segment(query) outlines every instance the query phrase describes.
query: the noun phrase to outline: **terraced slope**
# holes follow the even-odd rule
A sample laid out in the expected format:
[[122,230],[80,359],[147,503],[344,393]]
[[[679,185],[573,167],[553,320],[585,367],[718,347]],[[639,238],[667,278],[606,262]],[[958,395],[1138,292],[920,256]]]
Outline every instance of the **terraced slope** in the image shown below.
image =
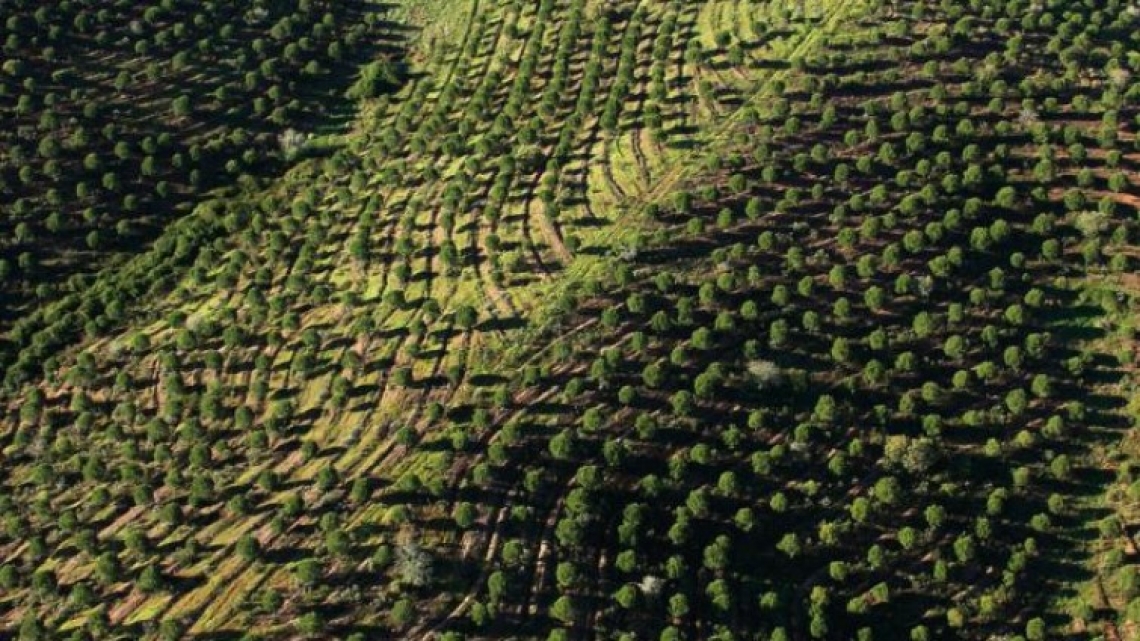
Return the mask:
[[427,6],[411,81],[397,96],[367,104],[350,132],[310,141],[307,159],[270,187],[206,201],[154,250],[175,257],[168,273],[149,273],[154,253],[100,277],[82,313],[101,314],[96,292],[133,277],[151,293],[142,304],[59,353],[42,371],[9,375],[0,513],[0,616],[12,630],[95,636],[405,638],[910,639],[1128,635],[1135,580],[1129,536],[1130,420],[1136,145],[1133,15],[1125,8],[980,1],[965,7],[914,2],[471,2]]

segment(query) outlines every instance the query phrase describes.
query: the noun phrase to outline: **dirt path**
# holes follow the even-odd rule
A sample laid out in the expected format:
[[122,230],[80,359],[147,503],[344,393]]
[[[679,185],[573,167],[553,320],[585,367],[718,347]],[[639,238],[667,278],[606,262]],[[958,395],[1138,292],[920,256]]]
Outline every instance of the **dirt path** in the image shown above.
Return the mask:
[[537,212],[534,217],[538,223],[538,227],[549,246],[564,266],[570,264],[573,260],[573,256],[563,241],[557,225],[551,218],[545,205],[540,203],[530,209]]

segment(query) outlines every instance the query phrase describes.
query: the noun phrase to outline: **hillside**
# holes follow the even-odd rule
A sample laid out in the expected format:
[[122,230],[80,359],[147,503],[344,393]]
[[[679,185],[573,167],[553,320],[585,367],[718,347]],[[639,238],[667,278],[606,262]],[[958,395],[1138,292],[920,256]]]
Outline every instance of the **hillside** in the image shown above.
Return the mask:
[[[344,93],[378,93],[392,87],[392,54],[400,52],[401,30],[365,2],[237,3],[167,0],[151,3],[65,1],[53,9],[44,3],[8,0],[3,4],[6,34],[0,79],[0,114],[6,126],[0,137],[0,192],[4,208],[0,223],[4,238],[0,246],[0,327],[7,335],[0,352],[9,365],[13,353],[24,348],[23,360],[8,381],[24,380],[34,373],[26,346],[33,335],[52,325],[50,345],[37,344],[36,362],[81,333],[91,338],[124,320],[124,310],[145,293],[136,279],[105,292],[96,310],[78,294],[91,286],[99,269],[125,264],[213,189],[240,185],[251,189],[293,157],[305,136],[292,127],[328,126],[346,111]],[[376,57],[371,74],[360,72],[360,62]],[[86,323],[60,318],[70,312],[87,317]],[[162,258],[151,258],[150,267],[165,267]]]
[[72,1],[49,13],[38,3],[0,0],[7,18],[0,114],[15,125],[0,137],[4,383],[0,404],[0,637],[107,639],[1021,639],[1140,638],[1136,360],[1137,229],[1140,200],[1140,12],[1127,2],[838,0],[502,0],[220,3]]

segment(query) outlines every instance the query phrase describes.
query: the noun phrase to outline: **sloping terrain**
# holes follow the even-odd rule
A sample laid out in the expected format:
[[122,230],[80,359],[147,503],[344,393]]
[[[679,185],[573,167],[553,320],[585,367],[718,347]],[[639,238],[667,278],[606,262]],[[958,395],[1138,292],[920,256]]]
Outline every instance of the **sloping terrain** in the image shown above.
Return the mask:
[[[48,323],[70,339],[82,333],[95,334],[122,320],[121,312],[144,293],[125,286],[105,294],[98,314],[84,307],[82,315],[96,317],[91,325],[59,323],[59,316],[84,304],[77,295],[90,286],[95,272],[135,255],[215,188],[235,185],[255,186],[260,178],[273,175],[305,139],[300,131],[342,116],[345,92],[374,94],[390,88],[397,70],[386,63],[399,48],[401,29],[386,18],[383,8],[365,1],[284,3],[259,0],[249,3],[166,0],[159,2],[120,2],[77,0],[55,3],[9,0],[0,3],[5,32],[0,82],[0,233],[0,327],[8,334],[0,352],[7,368],[15,351],[28,348],[27,338]],[[358,79],[361,61],[376,58],[371,72]],[[44,308],[53,302],[54,317],[44,320]]]
[[[358,638],[737,639],[1132,638],[1140,613],[1134,539],[1134,326],[1138,156],[1137,13],[1124,3],[711,0],[706,2],[440,1],[392,6],[392,18],[416,27],[407,84],[394,95],[364,102],[350,128],[300,143],[300,161],[278,179],[212,193],[137,256],[101,273],[66,302],[41,306],[42,326],[9,339],[23,351],[8,369],[0,479],[0,623],[22,638]],[[124,289],[145,294],[110,316],[105,294]]]

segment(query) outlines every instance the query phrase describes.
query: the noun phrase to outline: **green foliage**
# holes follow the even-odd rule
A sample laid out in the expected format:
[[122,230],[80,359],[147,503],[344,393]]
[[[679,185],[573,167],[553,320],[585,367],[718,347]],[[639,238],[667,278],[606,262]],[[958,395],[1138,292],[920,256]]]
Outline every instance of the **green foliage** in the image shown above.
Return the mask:
[[[1102,543],[1122,540],[1136,480],[1123,444],[1115,482],[1087,474],[1104,433],[1126,406],[1128,269],[1136,223],[1128,179],[1132,122],[1128,10],[1120,3],[1015,8],[1007,3],[746,4],[725,13],[694,3],[503,2],[464,12],[443,1],[399,9],[418,19],[414,83],[383,99],[405,73],[395,48],[375,39],[392,25],[384,14],[321,1],[243,6],[227,21],[207,2],[188,14],[173,5],[12,7],[0,81],[15,133],[0,140],[0,185],[11,242],[0,262],[0,291],[12,304],[2,346],[9,420],[0,497],[0,547],[12,548],[0,571],[12,633],[39,639],[85,618],[96,639],[143,617],[125,594],[167,592],[177,605],[196,578],[234,567],[194,634],[246,628],[317,637],[359,635],[365,623],[391,635],[515,636],[519,614],[534,637],[566,640],[590,629],[618,639],[1044,636],[1058,609],[1041,591],[1062,561],[1112,573],[1106,606],[1133,616],[1135,573],[1115,544],[1082,561],[1081,504],[1120,512],[1100,521]],[[360,116],[331,134],[305,96],[333,91],[359,104]],[[84,106],[88,86],[116,95]],[[362,66],[359,44],[381,45]],[[56,69],[79,59],[94,69]]]

